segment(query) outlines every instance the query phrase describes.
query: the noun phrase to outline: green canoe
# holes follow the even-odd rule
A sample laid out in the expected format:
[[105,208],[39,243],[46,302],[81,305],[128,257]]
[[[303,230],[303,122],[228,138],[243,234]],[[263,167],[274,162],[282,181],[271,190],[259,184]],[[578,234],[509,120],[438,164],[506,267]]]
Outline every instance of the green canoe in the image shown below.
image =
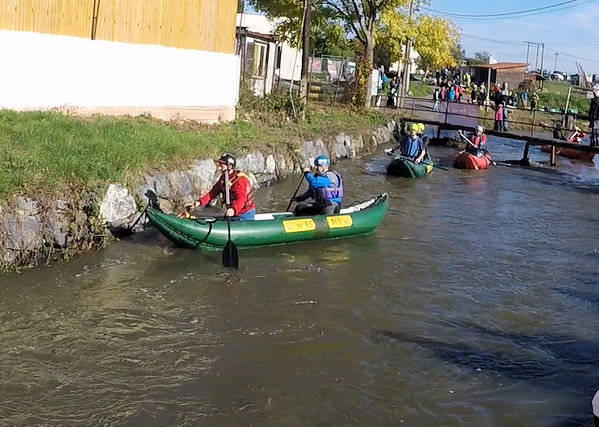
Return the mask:
[[[256,214],[255,221],[230,221],[231,239],[237,247],[253,247],[322,239],[328,239],[371,234],[382,221],[388,207],[388,195],[385,193],[362,203],[342,209],[339,214],[296,217],[290,212]],[[213,218],[192,219],[166,214],[158,209],[149,207],[146,212],[149,221],[168,238],[180,246],[202,249],[221,250],[228,242],[227,221]]]
[[425,176],[432,172],[434,166],[431,159],[427,156],[425,157],[425,161],[417,164],[412,160],[402,156],[394,156],[394,157],[387,167],[387,173],[392,175],[409,178],[420,178]]

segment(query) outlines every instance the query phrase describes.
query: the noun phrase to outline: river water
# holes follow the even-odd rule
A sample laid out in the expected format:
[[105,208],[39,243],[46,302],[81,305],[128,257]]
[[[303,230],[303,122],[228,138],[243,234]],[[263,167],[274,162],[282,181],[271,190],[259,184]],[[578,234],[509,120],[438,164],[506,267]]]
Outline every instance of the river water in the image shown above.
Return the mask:
[[[592,426],[590,401],[599,384],[599,290],[596,279],[599,268],[599,172],[593,163],[578,163],[560,157],[558,167],[528,168],[495,166],[485,171],[462,171],[451,168],[452,148],[430,147],[437,164],[448,167],[418,181],[385,176],[388,157],[381,152],[335,166],[346,177],[346,204],[383,192],[390,194],[390,210],[374,236],[239,251],[240,269],[232,272],[221,267],[220,255],[176,248],[152,229],[66,263],[0,277],[0,425],[112,425],[135,426],[195,425],[500,426]],[[296,178],[256,192],[259,211],[284,210],[298,182]],[[521,158],[523,143],[490,137],[489,146],[497,160]],[[547,155],[532,147],[531,160],[547,161]]]

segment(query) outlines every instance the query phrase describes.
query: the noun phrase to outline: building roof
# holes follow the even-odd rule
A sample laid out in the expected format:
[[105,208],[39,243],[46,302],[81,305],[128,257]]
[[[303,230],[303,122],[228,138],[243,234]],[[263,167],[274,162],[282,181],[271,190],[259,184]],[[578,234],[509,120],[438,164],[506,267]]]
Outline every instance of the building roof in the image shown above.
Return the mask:
[[281,37],[277,35],[271,34],[267,34],[251,31],[249,31],[247,27],[237,27],[237,35],[243,35],[247,37],[250,37],[254,39],[263,41],[268,42],[278,43],[282,41]]
[[527,72],[525,76],[525,80],[534,80],[532,79],[539,80],[547,80],[547,77],[544,76],[538,72]]
[[493,70],[507,69],[516,68],[525,68],[529,65],[526,63],[504,62],[498,62],[500,63],[490,64],[480,64],[472,65],[471,68],[485,68],[485,69],[489,68]]

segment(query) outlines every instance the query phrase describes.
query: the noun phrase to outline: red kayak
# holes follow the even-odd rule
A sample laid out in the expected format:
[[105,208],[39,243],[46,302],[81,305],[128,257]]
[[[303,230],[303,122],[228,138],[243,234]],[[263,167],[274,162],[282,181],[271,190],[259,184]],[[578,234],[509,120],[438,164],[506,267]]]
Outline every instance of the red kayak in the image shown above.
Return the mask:
[[[596,153],[567,148],[556,147],[556,154],[559,155],[570,158],[575,159],[588,161],[592,161]],[[551,145],[541,145],[541,151],[551,153]]]
[[457,153],[454,157],[454,167],[461,169],[475,169],[473,170],[485,169],[489,166],[492,161],[491,155],[487,153],[479,157],[464,151],[465,152]]

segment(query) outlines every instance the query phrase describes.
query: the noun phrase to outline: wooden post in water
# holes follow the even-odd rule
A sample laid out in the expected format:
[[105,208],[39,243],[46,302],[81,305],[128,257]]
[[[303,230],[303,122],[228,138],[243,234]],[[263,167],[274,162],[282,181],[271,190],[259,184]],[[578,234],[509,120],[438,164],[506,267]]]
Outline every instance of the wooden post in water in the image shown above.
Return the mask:
[[533,138],[534,134],[534,130],[536,115],[536,108],[533,112],[531,127],[530,137],[528,141],[526,141],[525,147],[523,155],[521,162],[524,165],[529,165],[530,163],[528,157],[529,150],[530,146],[530,140]]
[[483,128],[486,129],[487,127],[486,123],[487,119],[487,110],[486,107],[484,111],[483,124]]
[[572,89],[570,85],[568,92],[564,114],[563,123],[564,127],[566,123],[566,118],[568,114],[569,105],[571,93],[571,91]]

